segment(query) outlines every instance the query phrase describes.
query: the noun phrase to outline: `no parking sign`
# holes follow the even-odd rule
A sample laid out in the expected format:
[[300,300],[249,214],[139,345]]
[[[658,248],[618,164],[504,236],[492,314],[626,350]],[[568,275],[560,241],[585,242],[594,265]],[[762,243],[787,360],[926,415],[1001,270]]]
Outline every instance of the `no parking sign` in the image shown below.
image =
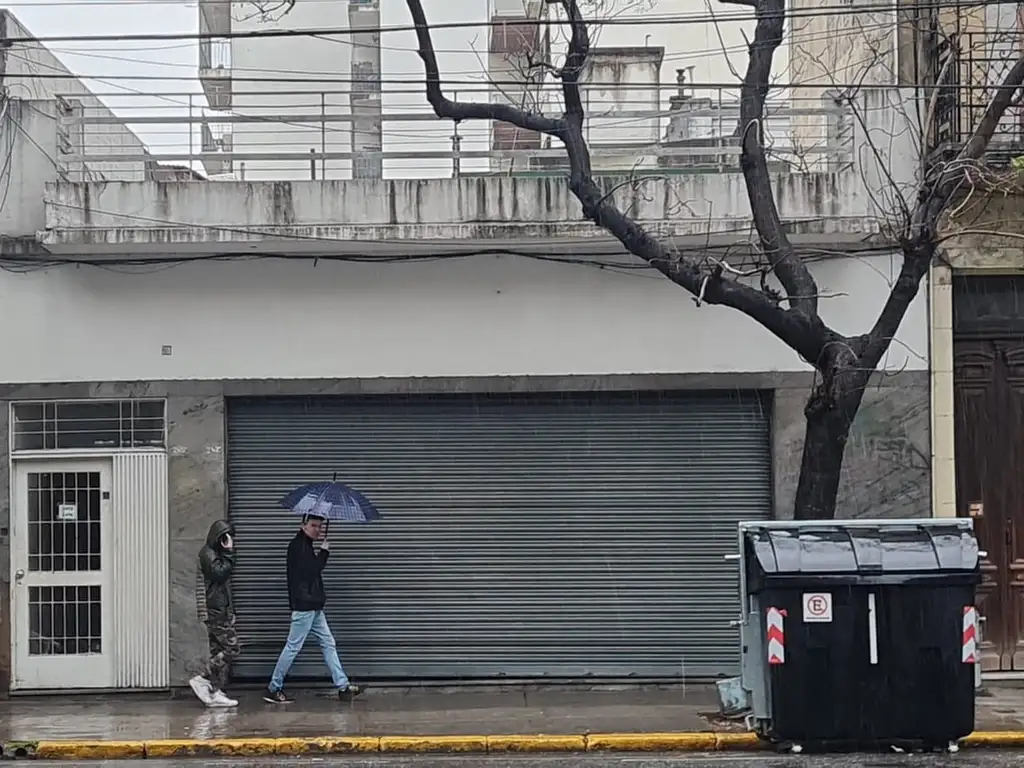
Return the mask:
[[806,623],[831,623],[833,620],[833,610],[832,595],[829,593],[803,593],[803,621]]

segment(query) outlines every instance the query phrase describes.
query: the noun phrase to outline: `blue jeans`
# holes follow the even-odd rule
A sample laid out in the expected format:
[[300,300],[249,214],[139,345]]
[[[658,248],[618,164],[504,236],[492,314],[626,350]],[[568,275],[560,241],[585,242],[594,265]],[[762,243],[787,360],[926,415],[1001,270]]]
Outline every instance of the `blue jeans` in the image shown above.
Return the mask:
[[321,648],[324,659],[336,688],[343,691],[349,687],[349,680],[343,669],[337,650],[335,639],[329,627],[323,611],[292,611],[289,635],[273,672],[269,687],[272,692],[280,691],[284,685],[284,680],[305,642],[308,635],[312,634],[317,640]]

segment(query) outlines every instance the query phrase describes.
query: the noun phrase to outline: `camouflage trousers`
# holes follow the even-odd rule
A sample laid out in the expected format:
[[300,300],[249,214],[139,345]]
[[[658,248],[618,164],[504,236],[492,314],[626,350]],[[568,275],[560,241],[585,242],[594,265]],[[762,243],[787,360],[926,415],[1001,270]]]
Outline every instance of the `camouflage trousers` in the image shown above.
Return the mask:
[[208,621],[207,625],[210,656],[205,668],[200,674],[212,683],[215,689],[222,690],[226,687],[230,679],[231,667],[240,655],[241,647],[235,625],[234,616],[228,619],[216,619]]

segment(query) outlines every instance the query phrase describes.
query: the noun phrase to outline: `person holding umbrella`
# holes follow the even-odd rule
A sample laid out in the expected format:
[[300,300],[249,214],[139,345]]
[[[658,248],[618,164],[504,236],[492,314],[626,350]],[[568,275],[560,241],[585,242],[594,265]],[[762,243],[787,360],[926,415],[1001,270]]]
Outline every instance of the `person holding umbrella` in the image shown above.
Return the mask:
[[[300,529],[287,547],[287,580],[291,622],[288,637],[274,669],[264,700],[270,703],[285,704],[294,700],[284,692],[284,680],[310,633],[317,639],[340,700],[350,702],[366,688],[351,682],[345,672],[339,657],[335,640],[324,613],[326,601],[322,572],[328,560],[330,548],[326,536],[326,526],[329,518],[365,522],[379,518],[379,514],[365,498],[345,486],[333,482],[303,486],[281,500],[281,505],[303,516]],[[313,545],[323,531],[325,535],[318,552]],[[353,510],[359,506],[359,515]]]

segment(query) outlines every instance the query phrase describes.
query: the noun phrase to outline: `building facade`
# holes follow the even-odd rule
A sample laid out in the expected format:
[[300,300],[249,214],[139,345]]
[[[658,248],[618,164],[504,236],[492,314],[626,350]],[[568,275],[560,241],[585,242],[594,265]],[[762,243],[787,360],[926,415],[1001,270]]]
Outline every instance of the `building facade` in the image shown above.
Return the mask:
[[[815,379],[809,366],[757,324],[729,309],[704,306],[624,253],[618,243],[579,217],[579,205],[561,178],[324,179],[192,181],[186,173],[91,181],[46,167],[69,117],[55,110],[52,126],[30,131],[39,151],[16,131],[9,206],[0,289],[11,332],[0,339],[6,365],[0,387],[0,598],[0,679],[13,691],[153,689],[184,685],[207,648],[194,603],[196,556],[211,523],[226,516],[236,525],[239,555],[235,589],[244,653],[236,678],[263,681],[288,628],[283,551],[298,522],[277,501],[295,485],[339,476],[375,500],[385,518],[374,525],[335,527],[327,584],[332,622],[352,675],[379,681],[467,682],[706,679],[736,672],[739,663],[735,552],[738,521],[791,516],[802,447],[803,408]],[[933,510],[931,304],[922,291],[865,398],[848,445],[838,508],[842,517],[924,517]],[[823,290],[823,319],[850,335],[871,328],[900,264],[895,254],[842,256],[879,232],[871,166],[814,172],[773,169],[780,213]],[[723,172],[665,174],[637,189],[628,177],[606,176],[609,194],[652,232],[689,254],[728,248],[731,263],[751,259],[749,206],[741,174],[728,167]],[[909,173],[913,151],[893,141],[883,159],[890,174]],[[298,675],[322,674],[312,649],[299,658]],[[19,116],[57,109],[33,102],[17,105]]]
[[[290,0],[199,0],[197,7],[201,38],[198,47],[198,75],[209,107],[200,126],[204,168],[210,175],[230,179],[268,181],[302,178],[352,178],[355,157],[359,176],[371,173],[378,158],[372,151],[379,142],[380,108],[379,39],[363,30],[379,26],[379,6],[357,0],[347,3],[313,3]],[[297,37],[288,34],[309,29],[352,31],[356,34],[333,38],[328,35]],[[259,36],[268,32],[285,33],[278,36]],[[372,72],[375,61],[378,66],[377,76]]]
[[[256,679],[269,674],[288,622],[283,549],[297,522],[275,504],[292,486],[337,474],[372,497],[385,514],[379,525],[338,529],[327,579],[335,627],[356,676],[379,679],[707,678],[736,670],[734,564],[730,562],[737,521],[789,515],[802,438],[801,411],[812,378],[795,356],[746,319],[724,309],[698,310],[670,283],[573,266],[483,257],[456,264],[369,266],[363,264],[213,263],[112,277],[104,270],[68,267],[0,278],[9,308],[30,331],[7,340],[8,359],[20,360],[3,389],[10,440],[9,531],[16,632],[12,681],[14,688],[180,686],[204,651],[205,637],[195,619],[194,561],[211,521],[226,515],[236,524],[239,555],[235,594],[246,653],[235,674]],[[849,447],[841,510],[849,516],[927,515],[930,502],[927,369],[922,359],[896,352],[890,373],[868,396]],[[818,280],[876,294],[888,258],[873,263],[839,262],[820,265]],[[46,650],[33,654],[37,633],[41,642],[90,642],[112,654],[92,666],[48,663]],[[926,350],[926,302],[917,301],[900,338],[912,350]],[[866,325],[875,306],[853,300],[834,309],[838,323]],[[46,624],[74,602],[78,624]],[[298,673],[318,674],[317,658],[307,652]],[[146,666],[166,652],[169,667]],[[61,545],[67,573],[56,572]],[[91,612],[86,636],[83,601]]]
[[[2,340],[12,367],[3,388],[9,445],[4,557],[8,559],[15,616],[11,687],[44,689],[65,684],[43,661],[58,631],[32,616],[65,610],[60,647],[110,648],[110,658],[79,668],[81,688],[181,686],[206,648],[194,605],[195,556],[212,521],[226,515],[236,524],[240,552],[236,591],[246,655],[235,674],[254,681],[268,674],[287,624],[282,552],[296,522],[276,502],[292,486],[338,474],[375,499],[385,516],[379,525],[338,529],[328,581],[335,627],[353,674],[379,680],[700,679],[736,671],[734,564],[736,522],[791,514],[811,372],[803,362],[754,323],[729,309],[696,307],[680,289],[636,267],[599,232],[579,221],[567,189],[552,179],[480,179],[415,182],[309,182],[261,185],[226,182],[52,183],[47,187],[46,269],[0,275],[6,309],[23,330]],[[922,295],[909,312],[886,366],[869,392],[848,448],[840,509],[847,516],[926,516],[930,505],[927,300]],[[812,267],[823,289],[840,293],[825,309],[827,319],[846,332],[870,325],[898,262],[887,256],[825,259]],[[724,176],[693,176],[671,191],[735,215],[713,224],[727,234],[742,222],[742,185]],[[707,210],[680,218],[666,193],[652,193],[637,215],[680,244],[706,242]],[[842,242],[870,221],[859,193],[796,240]],[[783,212],[797,233],[810,218],[828,178],[779,178],[789,191]],[[102,626],[98,639],[67,622],[71,586]],[[90,568],[99,546],[99,571],[55,572],[56,540]],[[319,674],[309,653],[300,660],[300,674]],[[167,668],[146,665],[166,652]],[[360,222],[324,228],[322,220]]]

